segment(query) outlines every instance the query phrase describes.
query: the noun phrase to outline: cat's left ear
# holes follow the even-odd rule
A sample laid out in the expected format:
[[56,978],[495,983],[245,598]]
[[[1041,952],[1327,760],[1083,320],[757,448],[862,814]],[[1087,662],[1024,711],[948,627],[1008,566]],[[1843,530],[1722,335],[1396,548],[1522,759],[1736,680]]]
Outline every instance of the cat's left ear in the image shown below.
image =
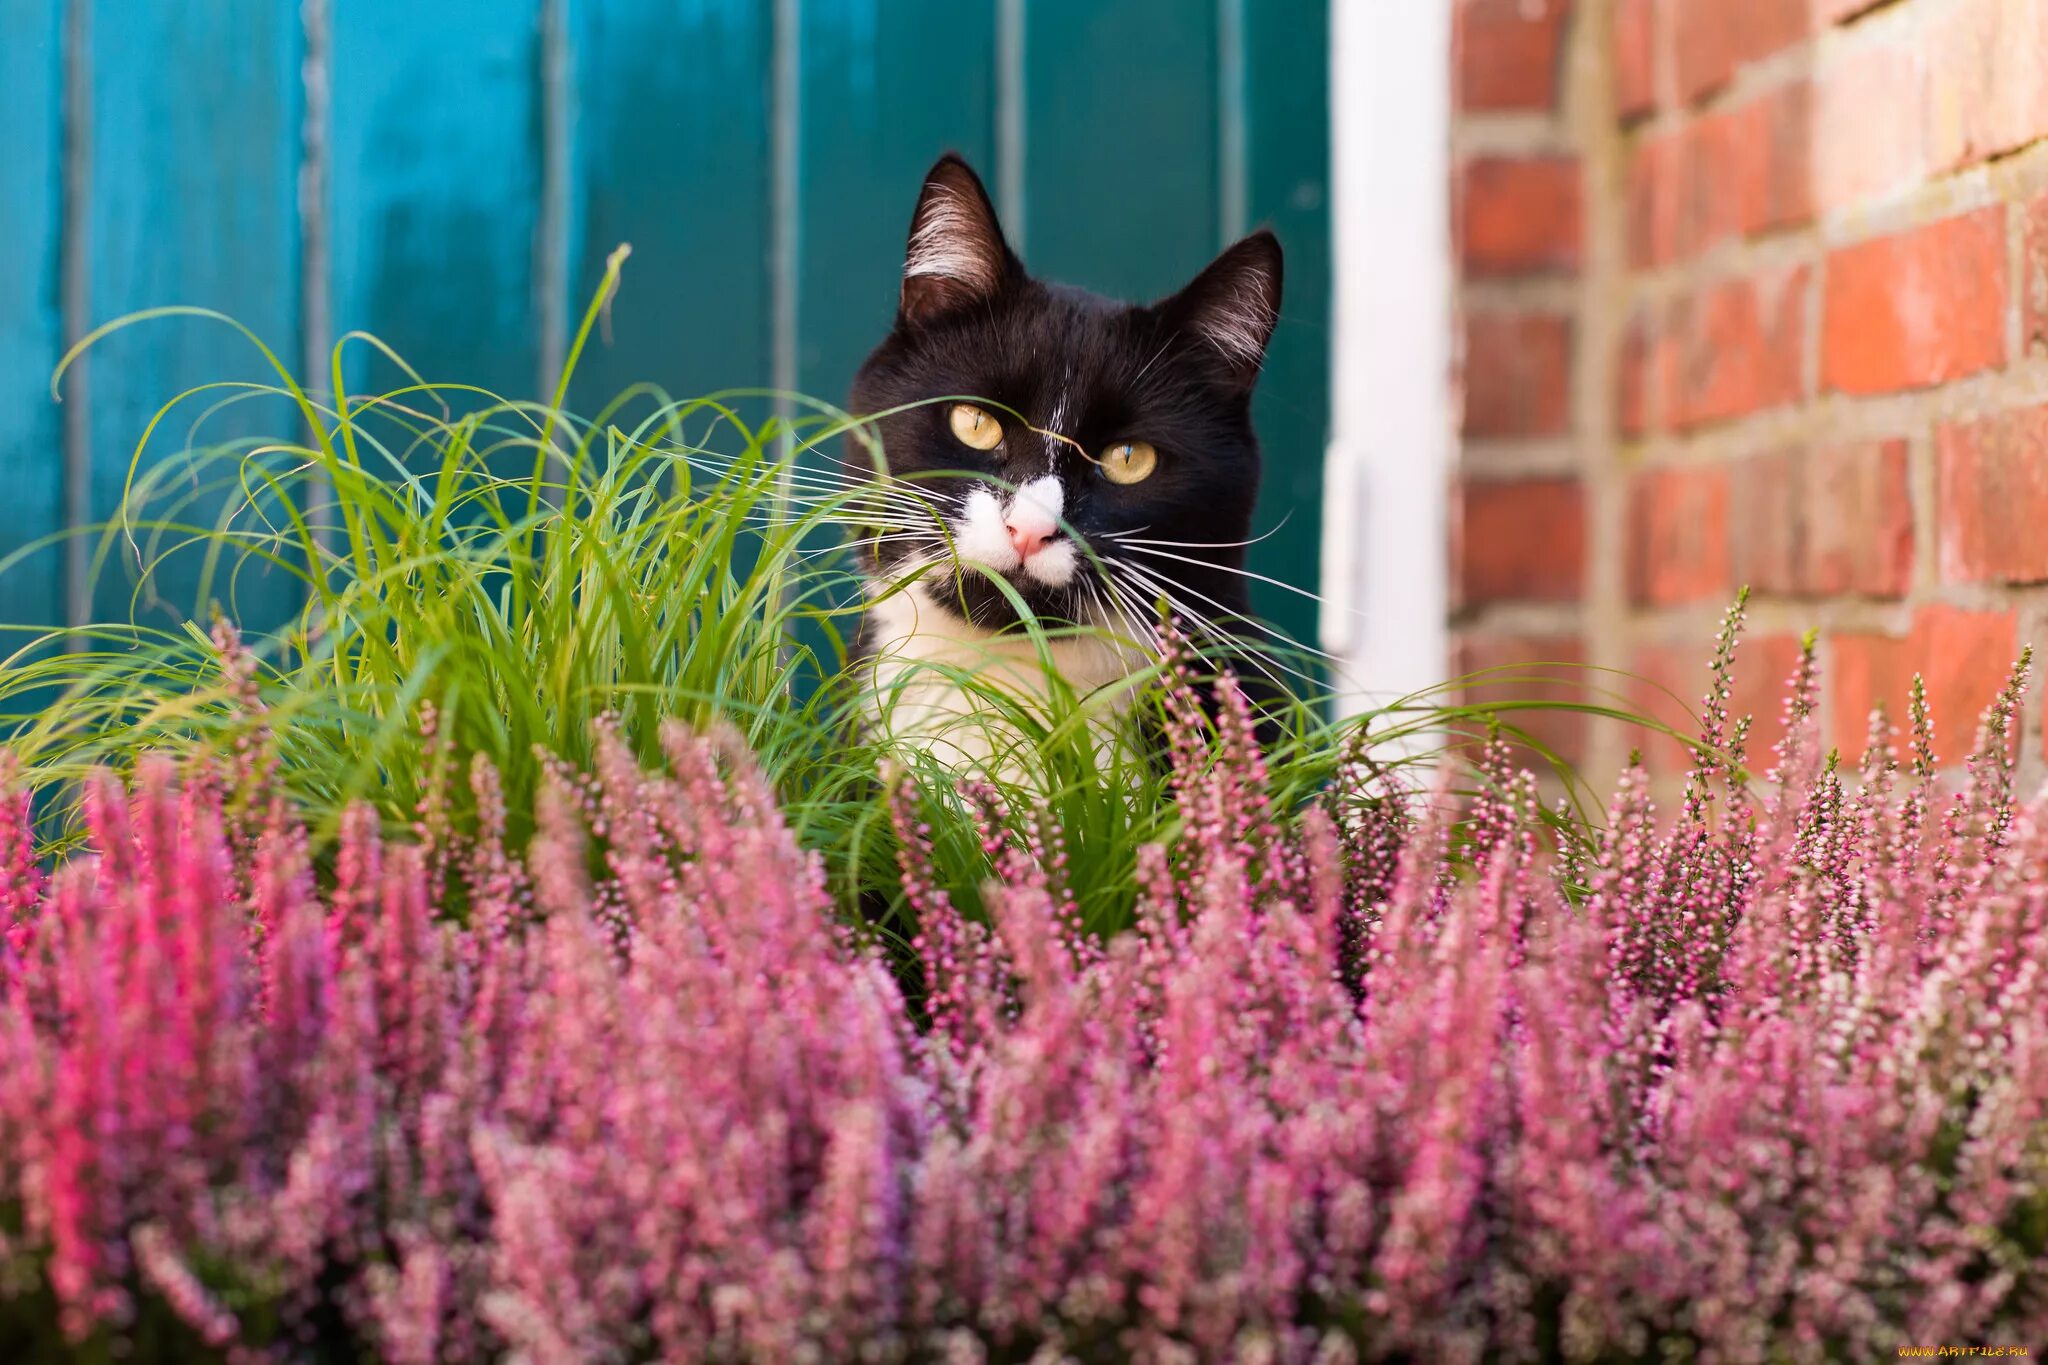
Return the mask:
[[923,324],[946,313],[983,304],[1009,281],[1023,275],[1023,268],[1006,243],[993,206],[978,176],[959,156],[948,153],[928,172],[914,215],[908,241],[900,299],[900,319],[908,324]]
[[1234,384],[1248,391],[1255,382],[1279,315],[1283,273],[1282,253],[1277,237],[1263,228],[1227,248],[1185,288],[1159,306],[1172,325],[1208,344],[1221,357]]

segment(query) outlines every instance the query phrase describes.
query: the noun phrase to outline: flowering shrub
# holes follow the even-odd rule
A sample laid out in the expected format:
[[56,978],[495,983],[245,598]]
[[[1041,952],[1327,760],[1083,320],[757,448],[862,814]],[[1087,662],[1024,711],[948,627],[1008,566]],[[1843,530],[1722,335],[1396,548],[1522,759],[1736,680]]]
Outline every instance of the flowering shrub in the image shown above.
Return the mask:
[[980,788],[966,790],[1000,875],[983,920],[956,912],[919,854],[921,792],[894,800],[919,936],[899,958],[833,918],[821,876],[735,740],[669,729],[666,773],[649,774],[600,726],[592,774],[551,765],[527,856],[508,852],[493,768],[472,770],[479,833],[458,842],[429,807],[417,843],[387,844],[367,814],[345,821],[328,869],[254,751],[227,765],[155,759],[87,794],[90,850],[44,876],[18,799],[0,830],[0,1346],[115,1340],[181,1360],[202,1343],[244,1357],[368,1351],[389,1360],[936,1360],[1859,1359],[1906,1344],[2048,1340],[2048,807],[2015,803],[2009,751],[2019,678],[1991,711],[1964,789],[1944,795],[1922,707],[1902,766],[1882,722],[1856,774],[1814,748],[1810,660],[1792,683],[1789,736],[1758,795],[1730,779],[1724,648],[1700,761],[1672,818],[1654,817],[1643,774],[1627,774],[1590,852],[1539,848],[1536,787],[1493,752],[1485,792],[1460,812],[1375,799],[1363,768],[1300,813],[1270,801],[1245,707],[1228,690],[1213,728],[1184,688],[1170,698],[1180,838],[1145,852],[1137,929],[1105,942],[1083,934],[1063,882],[1062,832]]

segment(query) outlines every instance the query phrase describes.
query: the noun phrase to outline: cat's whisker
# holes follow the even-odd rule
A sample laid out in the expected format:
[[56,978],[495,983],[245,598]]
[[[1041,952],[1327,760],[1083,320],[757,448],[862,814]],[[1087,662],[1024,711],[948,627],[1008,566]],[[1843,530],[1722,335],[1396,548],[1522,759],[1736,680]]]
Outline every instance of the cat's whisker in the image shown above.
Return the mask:
[[1207,542],[1173,541],[1139,538],[1138,532],[1106,532],[1103,537],[1125,545],[1187,549],[1225,549],[1244,548],[1257,545],[1277,535],[1287,524],[1284,518],[1281,523],[1269,531],[1251,539],[1234,542]]
[[852,528],[856,533],[875,531],[887,532],[923,528],[941,528],[947,524],[944,518],[920,513],[907,509],[869,508],[845,510],[826,508],[809,510],[803,516],[818,523]]
[[856,473],[863,480],[873,480],[881,471],[874,461],[851,461],[832,452],[822,444],[806,443],[797,447],[801,455],[814,455],[831,464]]
[[906,483],[878,483],[874,481],[840,481],[833,479],[788,479],[785,486],[816,493],[833,493],[842,497],[886,497],[908,501],[947,501],[947,493],[934,493]]
[[1132,611],[1136,604],[1126,602],[1126,590],[1115,576],[1115,561],[1103,559],[1100,563],[1100,571],[1092,580],[1103,586],[1125,621],[1133,628],[1134,639],[1156,644],[1158,640],[1157,632],[1144,619],[1150,614],[1142,610]]
[[1124,577],[1111,577],[1110,582],[1130,605],[1148,618],[1157,612],[1157,605],[1162,600],[1193,628],[1213,632],[1218,629],[1204,614],[1181,600],[1172,589],[1160,581],[1141,575],[1126,565],[1113,565],[1124,570]]
[[[1157,585],[1151,599],[1154,604],[1163,599],[1173,611],[1178,625],[1191,637],[1206,637],[1221,643],[1231,642],[1231,634],[1161,585]],[[1112,588],[1120,603],[1132,603],[1125,613],[1126,620],[1134,620],[1133,613],[1138,612],[1148,618],[1156,609],[1156,605],[1138,606],[1136,596],[1139,589],[1128,584],[1112,583]],[[1247,662],[1283,693],[1289,690],[1287,684],[1270,668],[1261,652],[1253,650],[1231,656]],[[1135,625],[1137,637],[1157,649],[1165,649],[1165,642],[1158,627]],[[1300,681],[1313,685],[1316,680],[1281,663],[1281,669]]]
[[804,487],[779,491],[773,499],[777,504],[803,508],[824,508],[844,511],[850,514],[870,509],[889,509],[921,515],[939,515],[937,507],[910,497],[859,490]]
[[[1149,645],[1156,649],[1162,644],[1157,629],[1147,624],[1114,580],[1105,578],[1100,580],[1107,591],[1110,607],[1125,626],[1129,627],[1128,639],[1116,642],[1120,656],[1125,652],[1142,657],[1143,646]],[[1105,617],[1109,616],[1109,609],[1105,608]]]
[[944,543],[934,537],[919,535],[905,535],[899,537],[859,542],[857,546],[849,547],[861,551],[878,554],[885,547],[909,547],[936,554],[944,550]]
[[1270,585],[1322,604],[1323,600],[1320,595],[1266,575],[1227,565],[1201,560],[1125,541],[1126,546],[1134,553],[1231,574],[1245,579]]
[[938,511],[935,506],[910,497],[882,493],[870,490],[818,489],[800,488],[791,490],[781,490],[763,501],[775,504],[808,507],[836,507],[850,509],[892,507],[913,509],[926,514]]
[[1081,588],[1085,594],[1088,608],[1097,619],[1096,624],[1110,635],[1110,643],[1119,659],[1123,659],[1127,652],[1113,615],[1113,610],[1109,602],[1105,599],[1101,584],[1093,576],[1081,579]]
[[876,537],[866,537],[821,547],[800,553],[796,558],[805,561],[837,554],[873,550],[892,545],[923,545],[936,546],[942,542],[933,532],[907,531]]
[[[695,468],[710,471],[730,472],[748,463],[748,458],[720,452],[694,449],[679,449],[662,452],[673,458],[680,459]],[[786,465],[777,473],[780,478],[812,478],[839,477],[827,471],[804,466]],[[844,479],[843,484],[850,487],[868,481],[864,480]],[[755,460],[756,467],[766,467],[763,461]]]
[[[1313,647],[1302,645],[1255,618],[1235,615],[1223,604],[1183,584],[1170,584],[1123,560],[1119,566],[1131,576],[1135,586],[1162,598],[1179,613],[1220,642],[1230,642],[1234,633],[1189,605],[1172,590],[1176,587],[1225,613],[1228,618],[1260,632],[1276,642],[1336,664],[1344,662]],[[1285,692],[1288,687],[1272,671],[1262,651],[1254,649],[1240,655]],[[1314,688],[1320,681],[1313,676],[1276,659],[1271,662],[1294,678]]]
[[958,510],[958,499],[939,499],[881,490],[874,490],[844,498],[845,504],[852,507],[878,507],[911,510],[926,517],[939,517]]
[[1174,339],[1170,334],[1161,344],[1150,359],[1142,366],[1129,382],[1131,387],[1135,388],[1168,351]]
[[[921,517],[897,519],[879,517],[868,513],[840,514],[834,511],[805,513],[805,518],[816,524],[846,528],[858,534],[876,531],[889,532],[944,526],[942,519]],[[788,527],[796,524],[792,519],[769,512],[747,512],[733,519],[739,524],[763,528]]]
[[[825,502],[802,507],[799,517],[826,524],[886,530],[944,526],[948,519],[937,510],[909,505],[887,505],[881,504],[847,505]],[[769,520],[786,521],[790,518],[769,516]]]
[[[873,502],[899,506],[923,506],[944,500],[957,501],[957,494],[912,492],[901,481],[879,482],[871,477],[860,479],[844,478],[830,471],[788,468],[779,472],[776,479],[784,500],[803,503],[825,502],[843,498],[851,505]],[[684,454],[680,457],[693,469],[708,473],[729,474],[736,461]]]

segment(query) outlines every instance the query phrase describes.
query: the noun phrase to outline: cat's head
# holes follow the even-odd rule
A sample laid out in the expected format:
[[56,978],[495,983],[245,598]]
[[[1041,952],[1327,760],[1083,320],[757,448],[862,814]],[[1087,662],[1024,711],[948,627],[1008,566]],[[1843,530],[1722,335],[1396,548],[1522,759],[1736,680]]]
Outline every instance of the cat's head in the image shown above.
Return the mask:
[[926,562],[936,565],[929,597],[987,627],[1014,622],[1014,609],[986,575],[1001,575],[1041,618],[1111,625],[1119,618],[1089,550],[1141,617],[1164,595],[1186,616],[1214,619],[1246,611],[1240,567],[1261,471],[1249,403],[1280,303],[1282,259],[1276,238],[1262,230],[1229,247],[1178,293],[1153,304],[1129,304],[1034,279],[1010,249],[982,183],[965,162],[948,155],[928,173],[912,220],[895,326],[859,370],[851,399],[855,413],[878,415],[888,472],[907,479],[937,508],[951,538],[906,529],[879,541],[874,555],[880,576],[905,576]]

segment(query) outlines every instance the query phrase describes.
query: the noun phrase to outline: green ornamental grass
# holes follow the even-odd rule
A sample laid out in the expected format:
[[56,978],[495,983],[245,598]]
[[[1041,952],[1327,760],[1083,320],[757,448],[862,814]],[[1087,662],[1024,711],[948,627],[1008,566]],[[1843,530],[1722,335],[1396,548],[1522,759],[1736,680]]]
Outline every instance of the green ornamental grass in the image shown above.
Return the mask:
[[[863,601],[854,543],[920,512],[916,486],[872,479],[882,455],[870,429],[827,403],[762,390],[680,400],[652,385],[636,386],[586,418],[563,408],[575,364],[621,277],[622,247],[582,321],[551,403],[509,400],[470,386],[426,381],[374,337],[352,333],[334,346],[326,392],[344,394],[344,365],[356,347],[385,356],[411,381],[387,393],[326,399],[231,319],[200,308],[159,309],[110,323],[82,340],[64,363],[118,327],[179,325],[234,326],[261,352],[275,383],[209,385],[171,397],[137,441],[122,507],[91,534],[98,585],[126,578],[126,618],[47,632],[0,624],[0,725],[58,846],[80,827],[71,794],[96,766],[128,771],[145,751],[247,745],[252,725],[271,733],[284,781],[321,847],[331,847],[349,804],[367,802],[395,834],[429,819],[463,825],[474,812],[424,808],[430,790],[467,791],[433,777],[483,756],[496,766],[514,822],[528,819],[548,766],[589,771],[595,721],[606,716],[643,764],[658,763],[660,722],[735,727],[776,787],[798,839],[823,857],[837,902],[898,942],[913,932],[900,888],[884,773],[906,767],[922,776],[935,877],[967,904],[993,869],[958,785],[964,776],[990,782],[1012,808],[1044,807],[1067,838],[1068,876],[1089,928],[1112,932],[1129,922],[1139,846],[1172,839],[1178,818],[1163,768],[1140,743],[1105,752],[1070,692],[1032,710],[972,676],[959,679],[1002,724],[1004,759],[994,773],[952,773],[929,749],[891,749],[869,729],[850,662]],[[1305,802],[1348,761],[1379,764],[1390,791],[1439,754],[1498,731],[1534,750],[1559,777],[1561,826],[1582,821],[1581,789],[1567,766],[1514,723],[1523,709],[1564,707],[1648,725],[1571,669],[1580,702],[1515,700],[1531,684],[1558,681],[1562,664],[1489,671],[1354,716],[1332,716],[1328,658],[1264,631],[1259,654],[1233,661],[1287,686],[1270,763],[1281,801]],[[262,441],[207,444],[208,421],[231,407],[285,398],[299,427]],[[216,622],[238,627],[249,663],[224,672]],[[1164,662],[1134,679],[1141,727],[1158,706],[1150,682]],[[281,621],[261,619],[283,580],[296,607]],[[155,452],[183,422],[187,439],[168,459]],[[167,601],[176,564],[190,599]]]

